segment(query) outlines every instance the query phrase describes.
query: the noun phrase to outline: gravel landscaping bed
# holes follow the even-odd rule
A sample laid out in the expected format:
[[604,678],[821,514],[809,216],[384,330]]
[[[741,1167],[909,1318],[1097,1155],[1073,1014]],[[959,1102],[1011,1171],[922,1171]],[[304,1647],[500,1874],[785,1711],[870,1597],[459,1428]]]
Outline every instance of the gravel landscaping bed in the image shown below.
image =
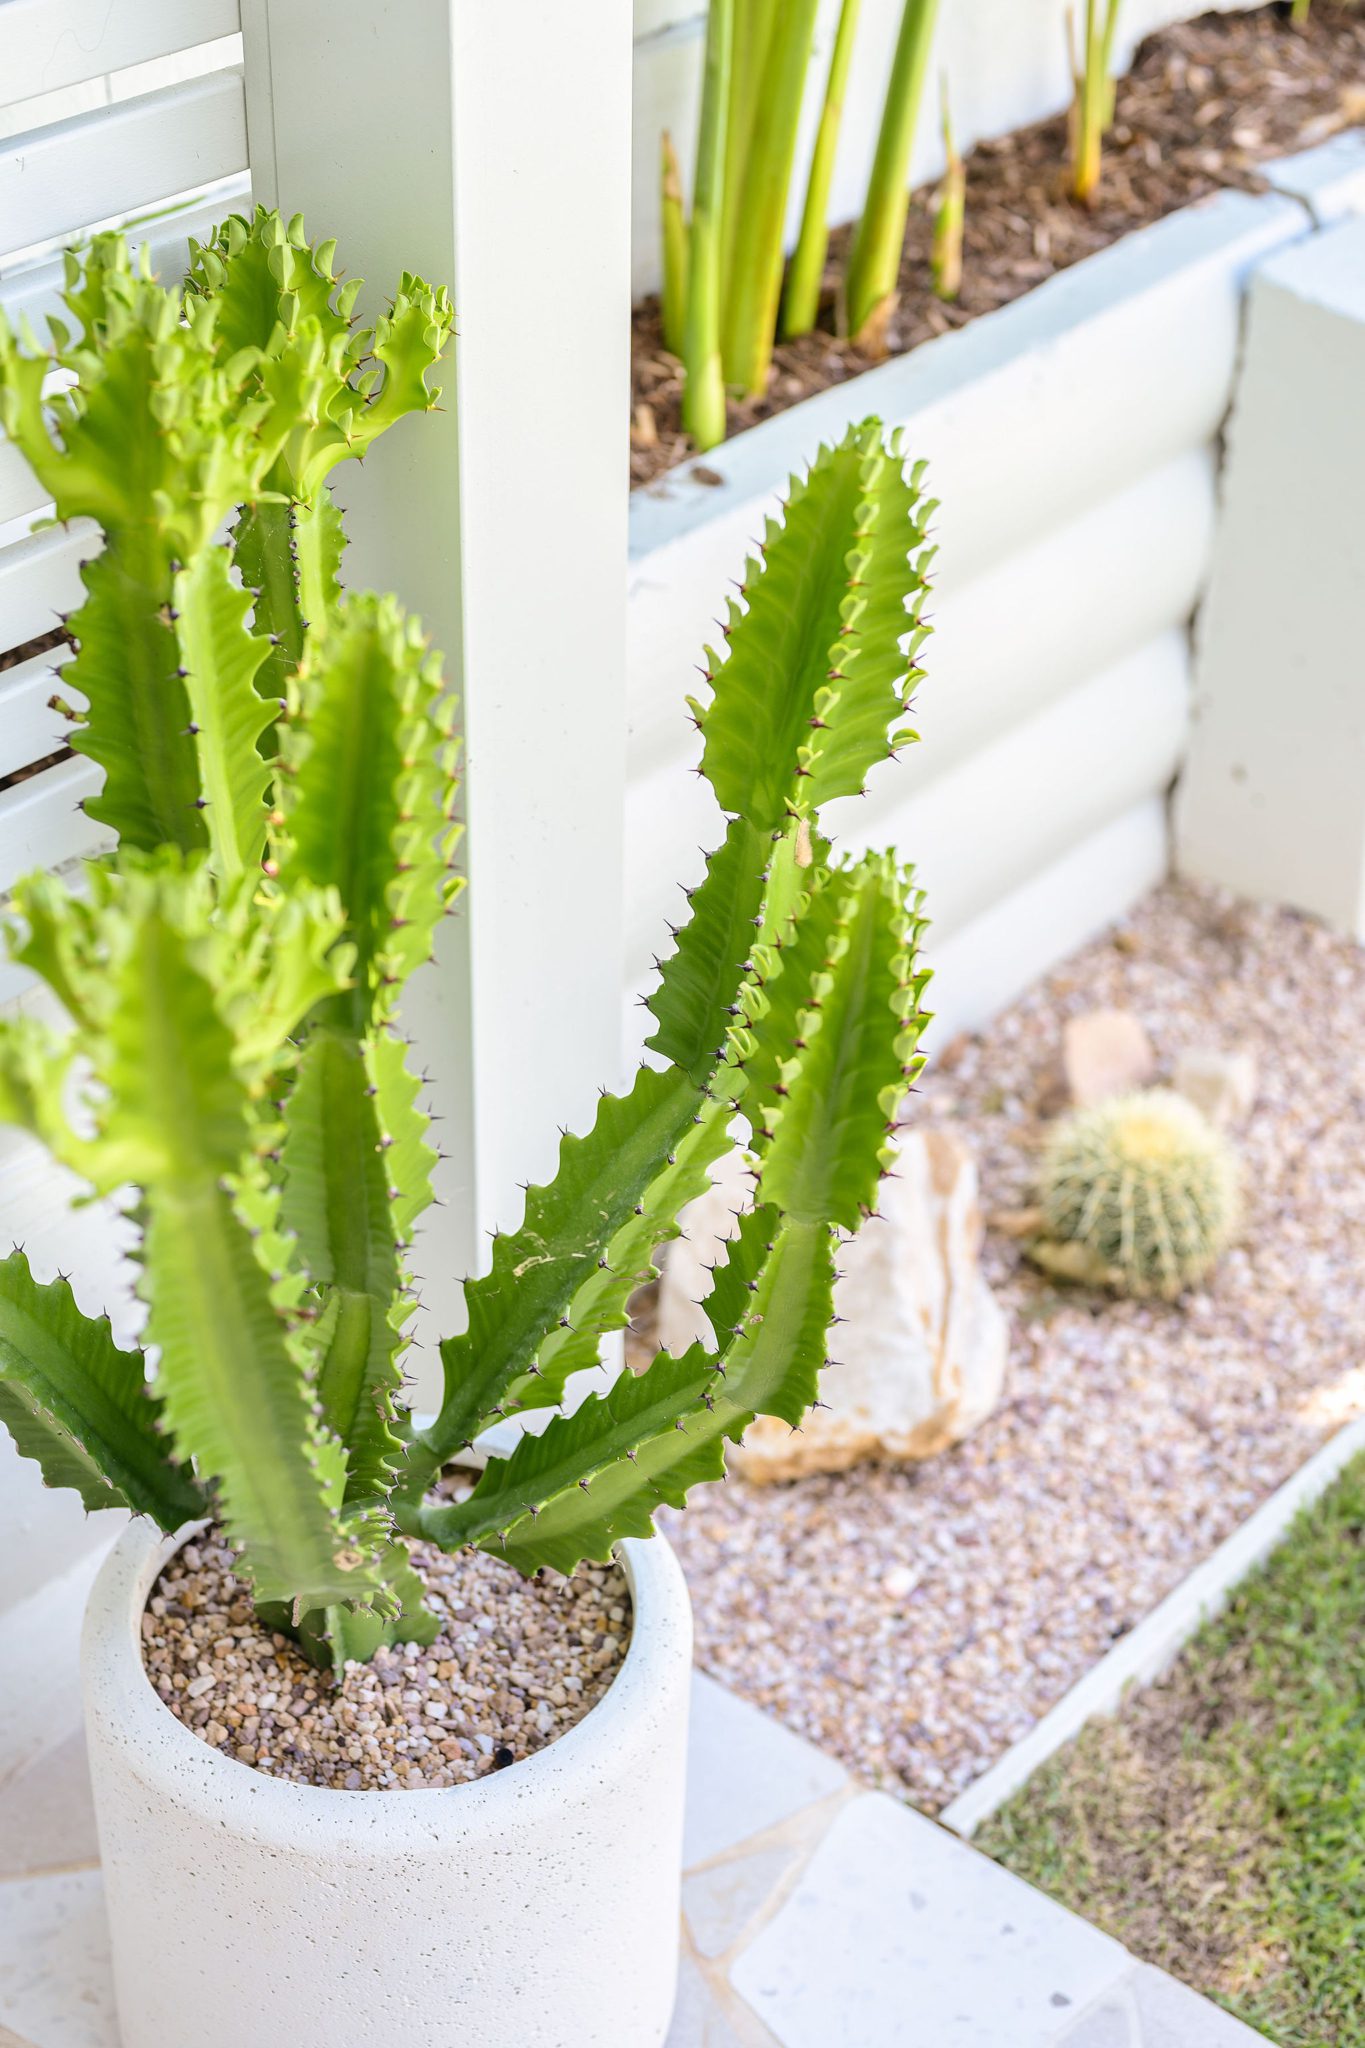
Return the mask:
[[1025,1203],[1042,1126],[1064,1103],[1058,1055],[1065,1018],[1107,1004],[1133,1009],[1151,1035],[1163,1073],[1181,1047],[1250,1048],[1260,1064],[1260,1097],[1239,1139],[1247,1162],[1247,1228],[1206,1287],[1173,1307],[1060,1289],[1026,1266],[1016,1242],[992,1231],[985,1269],[1014,1322],[1010,1376],[1001,1410],[964,1446],[921,1467],[875,1467],[763,1489],[737,1480],[697,1492],[685,1516],[664,1516],[692,1586],[702,1667],[870,1779],[937,1811],[986,1768],[1345,1420],[1365,1407],[1365,951],[1296,913],[1240,903],[1213,890],[1175,883],[1155,893],[1127,921],[1035,987],[977,1038],[935,1047],[916,1114],[949,1125],[977,1152],[988,1210]]
[[616,1677],[630,1638],[630,1593],[620,1567],[582,1566],[570,1582],[544,1573],[529,1582],[500,1560],[474,1550],[447,1556],[429,1543],[412,1545],[413,1560],[442,1626],[434,1643],[379,1649],[371,1665],[349,1664],[339,1685],[308,1661],[292,1642],[258,1622],[228,1546],[210,1531],[172,1557],[153,1590],[142,1624],[144,1662],[153,1686],[177,1718],[208,1744],[271,1776],[346,1790],[439,1788],[478,1778],[543,1748],[582,1719]]

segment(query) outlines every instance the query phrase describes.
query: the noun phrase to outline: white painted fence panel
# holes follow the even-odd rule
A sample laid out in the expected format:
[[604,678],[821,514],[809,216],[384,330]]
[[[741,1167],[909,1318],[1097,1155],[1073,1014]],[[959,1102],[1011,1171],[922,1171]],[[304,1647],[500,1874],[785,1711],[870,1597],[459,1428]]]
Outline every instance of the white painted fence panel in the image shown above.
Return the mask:
[[37,516],[50,502],[25,458],[11,442],[0,438],[0,526],[19,520],[27,521]]
[[81,600],[80,562],[99,550],[100,536],[91,523],[79,520],[69,528],[51,527],[0,548],[0,650],[16,649],[54,629]]
[[[136,245],[147,250],[153,274],[167,285],[180,278],[188,267],[188,243],[191,236],[203,241],[229,213],[251,210],[250,178],[244,173],[218,186],[208,202],[193,197],[130,235]],[[0,281],[0,302],[14,323],[26,317],[41,339],[48,314],[61,312],[60,295],[64,279],[64,264],[60,257],[16,269]]]
[[49,868],[102,850],[113,844],[113,834],[85,817],[78,804],[98,791],[103,776],[86,758],[74,757],[32,778],[0,792],[0,894],[9,889],[17,878],[37,868]]
[[0,97],[8,103],[79,84],[231,34],[241,26],[239,0],[75,0],[0,0]]
[[41,761],[66,744],[66,723],[59,712],[52,710],[49,701],[59,686],[59,664],[68,658],[65,650],[38,656],[0,673],[0,778]]
[[232,69],[14,137],[0,151],[0,254],[25,249],[68,234],[73,228],[132,212],[243,171],[247,161],[245,104],[241,71]]

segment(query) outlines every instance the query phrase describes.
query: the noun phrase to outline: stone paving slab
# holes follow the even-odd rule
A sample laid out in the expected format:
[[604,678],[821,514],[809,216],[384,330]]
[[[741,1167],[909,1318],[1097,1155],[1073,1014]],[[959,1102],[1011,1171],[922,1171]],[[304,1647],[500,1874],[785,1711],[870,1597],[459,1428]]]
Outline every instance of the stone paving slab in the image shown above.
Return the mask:
[[732,1967],[731,1980],[785,2048],[1001,2048],[1052,2048],[1076,2014],[1121,1980],[1132,1964],[1124,1948],[926,1819],[883,1794],[863,1794],[840,1811],[788,1900]]
[[[667,2048],[1255,2048],[1263,2039],[1186,1988],[1135,1960],[1120,1946],[923,1816],[884,1795],[864,1791],[836,1764],[700,1674],[695,1680],[679,1998]],[[99,1872],[92,1859],[76,1869],[57,1867],[93,1840],[88,1781],[68,1716],[56,1719],[50,1754],[28,1760],[22,1783],[0,1788],[0,2048],[118,2048]]]

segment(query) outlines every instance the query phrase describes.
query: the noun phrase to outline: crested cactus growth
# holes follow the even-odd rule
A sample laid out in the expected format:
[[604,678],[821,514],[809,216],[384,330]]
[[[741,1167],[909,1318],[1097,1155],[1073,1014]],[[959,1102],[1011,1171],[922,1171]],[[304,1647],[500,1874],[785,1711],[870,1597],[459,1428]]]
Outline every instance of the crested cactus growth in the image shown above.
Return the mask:
[[[305,599],[308,570],[239,587],[229,574],[277,545],[258,515],[287,499],[297,536],[340,532],[324,483],[329,466],[398,414],[433,402],[425,378],[448,333],[443,297],[406,278],[391,323],[356,355],[327,249],[264,217],[225,229],[200,253],[177,325],[111,243],[92,261],[97,285],[139,316],[88,323],[84,393],[50,423],[39,414],[32,355],[0,336],[0,401],[39,463],[84,460],[83,511],[108,510],[111,552],[136,489],[102,466],[154,441],[187,350],[219,380],[224,449],[201,451],[215,491],[190,531],[171,468],[148,521],[162,536],[141,597],[168,592],[141,711],[148,748],[127,750],[111,821],[133,820],[113,861],[92,863],[83,893],[39,876],[15,892],[7,939],[66,1012],[62,1031],[30,1018],[0,1023],[0,1119],[30,1129],[95,1192],[130,1189],[154,1373],[80,1314],[65,1287],[40,1288],[19,1252],[0,1265],[0,1414],[51,1484],[75,1484],[89,1505],[125,1504],[171,1528],[198,1511],[220,1518],[270,1620],[334,1663],[431,1630],[403,1538],[485,1547],[526,1572],[600,1557],[724,1467],[724,1450],[758,1413],[797,1421],[819,1391],[837,1243],[874,1205],[895,1109],[921,1066],[920,897],[891,855],[833,859],[818,814],[904,741],[928,556],[921,480],[870,421],[821,454],[751,563],[695,716],[704,736],[703,768],[729,821],[653,994],[653,1059],[581,1136],[565,1136],[553,1181],[528,1190],[521,1226],[494,1241],[489,1272],[466,1283],[467,1328],[441,1345],[446,1387],[436,1419],[419,1431],[401,1404],[402,1361],[413,1295],[402,1262],[434,1159],[393,1011],[455,893],[454,731],[436,657],[393,599],[338,594],[328,570]],[[553,1405],[627,1318],[629,1301],[740,1119],[754,1154],[757,1195],[708,1304],[715,1340],[619,1380],[488,1466],[465,1501],[432,1498],[440,1468],[502,1416]],[[164,352],[157,377],[126,380],[114,457],[76,430],[117,374],[129,323]],[[162,743],[174,737],[195,836],[157,830],[172,789]],[[97,614],[82,639],[115,683],[123,650]],[[241,509],[229,543],[214,537],[234,497]],[[375,391],[362,355],[385,366]]]
[[1239,1173],[1236,1159],[1225,1137],[1188,1100],[1165,1089],[1114,1097],[1067,1117],[1053,1129],[1044,1152],[1040,1178],[1044,1236],[1030,1253],[1040,1264],[1061,1276],[1106,1285],[1126,1294],[1172,1299],[1204,1277],[1235,1236],[1239,1211]]

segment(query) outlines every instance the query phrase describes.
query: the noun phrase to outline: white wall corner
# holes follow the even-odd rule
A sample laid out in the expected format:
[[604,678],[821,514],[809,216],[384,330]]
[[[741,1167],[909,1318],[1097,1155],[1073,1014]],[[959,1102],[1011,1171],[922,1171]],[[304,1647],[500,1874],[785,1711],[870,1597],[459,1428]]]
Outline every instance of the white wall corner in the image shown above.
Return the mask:
[[1360,663],[1365,630],[1365,408],[1365,218],[1348,219],[1273,256],[1254,279],[1249,304],[1245,360],[1230,427],[1223,507],[1208,594],[1198,626],[1194,725],[1190,757],[1177,805],[1178,861],[1183,870],[1253,896],[1294,904],[1365,938],[1365,697]]

